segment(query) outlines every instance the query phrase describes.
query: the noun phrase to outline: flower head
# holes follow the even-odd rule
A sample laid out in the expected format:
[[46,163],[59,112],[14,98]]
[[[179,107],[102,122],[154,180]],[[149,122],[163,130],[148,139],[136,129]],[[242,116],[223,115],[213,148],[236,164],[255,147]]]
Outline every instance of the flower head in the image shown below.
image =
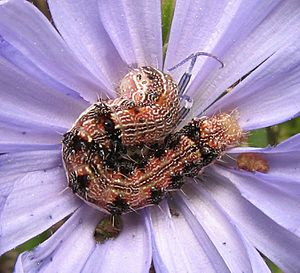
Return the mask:
[[[61,136],[70,129],[79,115],[100,97],[104,99],[114,97],[120,81],[132,66],[151,66],[166,71],[191,54],[200,50],[216,54],[226,65],[220,70],[217,62],[207,58],[198,59],[193,70],[191,82],[186,93],[195,103],[182,124],[200,114],[227,90],[225,95],[205,111],[210,117],[219,112],[229,113],[236,109],[239,113],[238,123],[244,132],[286,121],[298,115],[300,107],[300,50],[299,43],[300,1],[177,1],[164,63],[161,27],[161,1],[48,0],[56,30],[32,4],[22,0],[5,0],[0,2],[0,153],[0,254],[4,253],[45,230],[68,215],[69,219],[46,241],[33,250],[20,255],[16,265],[17,272],[148,272],[152,262],[157,272],[269,272],[259,252],[263,253],[287,272],[300,272],[299,203],[300,181],[299,165],[300,135],[295,136],[274,148],[257,149],[246,147],[236,148],[229,151],[230,158],[206,168],[200,179],[187,181],[184,192],[177,191],[159,207],[155,206],[125,215],[123,228],[118,237],[96,245],[93,235],[96,225],[104,214],[87,205],[66,189],[67,181],[61,158]],[[242,152],[269,164],[264,174],[243,161],[243,168],[237,168]],[[177,83],[186,70],[184,64],[170,74]]]

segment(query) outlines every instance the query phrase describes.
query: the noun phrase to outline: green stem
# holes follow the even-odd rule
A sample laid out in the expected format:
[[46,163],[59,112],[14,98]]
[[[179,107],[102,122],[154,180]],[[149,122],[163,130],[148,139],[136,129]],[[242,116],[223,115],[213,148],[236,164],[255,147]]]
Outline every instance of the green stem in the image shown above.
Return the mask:
[[279,128],[276,126],[272,126],[274,127],[270,127],[266,128],[268,143],[273,146],[274,146],[278,144]]

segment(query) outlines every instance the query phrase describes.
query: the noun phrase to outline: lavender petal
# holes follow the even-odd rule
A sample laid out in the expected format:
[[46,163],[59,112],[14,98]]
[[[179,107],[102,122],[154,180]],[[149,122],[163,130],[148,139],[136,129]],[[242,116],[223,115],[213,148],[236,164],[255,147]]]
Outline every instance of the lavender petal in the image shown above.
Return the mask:
[[111,1],[99,0],[99,8],[100,14],[104,27],[118,51],[123,60],[129,65],[135,65],[139,66],[148,65],[162,69],[162,41],[161,18],[161,0],[130,1]]
[[37,66],[29,59],[27,55],[22,53],[16,48],[9,43],[0,36],[0,58],[6,60],[18,68],[25,73],[30,77],[42,83],[50,89],[55,90],[64,94],[67,96],[71,96],[78,99],[82,99],[79,93],[67,87],[50,76]]
[[7,175],[9,176],[17,174],[25,174],[28,172],[33,172],[42,170],[53,169],[58,167],[62,167],[61,151],[57,149],[56,150],[42,151],[36,151],[2,154],[0,156],[0,177]]
[[91,0],[87,1],[83,0],[79,0],[75,2],[71,0],[64,1],[54,0],[50,0],[48,3],[55,24],[63,38],[81,62],[90,72],[104,84],[108,91],[107,91],[109,96],[113,96],[114,94],[108,90],[115,90],[114,85],[118,83],[122,75],[127,68],[121,59],[110,38],[104,29],[101,22],[99,13],[97,0]]
[[2,1],[0,4],[0,36],[8,43],[18,51],[28,58],[35,65],[56,81],[81,94],[86,100],[93,101],[97,100],[97,94],[103,87],[102,83],[98,80],[79,62],[47,19],[31,3],[24,1],[10,0],[12,1]]
[[183,202],[194,215],[216,247],[218,251],[230,269],[230,272],[255,272],[259,273],[266,272],[270,272],[268,267],[258,252],[244,236],[237,226],[233,224],[230,217],[216,202],[205,189],[205,187],[192,187],[187,185],[184,189],[184,195],[180,193],[179,201]]
[[255,247],[241,234],[242,238],[243,237],[245,245],[246,245],[248,253],[252,268],[252,272],[255,273],[271,273],[271,271],[262,257]]
[[126,272],[130,273],[141,272],[148,272],[151,264],[152,258],[151,239],[148,225],[145,221],[144,215],[139,215],[132,214],[123,216],[124,226],[120,234],[116,239],[108,241],[101,245],[97,245],[91,254],[82,271],[87,273],[106,272]]
[[225,178],[221,176],[210,177],[212,178],[207,177],[198,187],[204,187],[231,218],[233,223],[238,226],[238,227],[246,238],[250,241],[252,245],[278,265],[284,272],[297,273],[300,269],[300,263],[299,259],[300,251],[300,238],[294,234],[278,224],[245,199],[235,187]]
[[0,152],[4,153],[7,152],[12,152],[30,150],[41,150],[58,149],[60,145],[57,143],[61,143],[61,135],[46,128],[36,126],[32,126],[21,124],[14,124],[6,122],[0,121]]
[[[0,119],[5,122],[17,123],[34,124],[44,127],[52,128],[53,131],[65,131],[65,129],[70,127],[79,114],[84,110],[87,105],[84,101],[69,97],[53,90],[49,89],[33,79],[29,77],[17,68],[3,60],[0,59],[0,94],[1,98],[0,103]],[[1,12],[1,4],[0,6],[0,14]]]
[[[169,68],[196,51],[204,51],[215,54],[224,62],[225,67],[219,70],[220,66],[214,59],[200,58],[197,62],[193,74],[193,79],[187,93],[194,99],[194,109],[186,120],[200,113],[225,90],[279,49],[291,41],[296,41],[299,34],[298,24],[300,15],[299,11],[300,7],[298,1],[250,1],[178,1],[172,26],[168,52],[166,58],[166,68]],[[188,64],[171,72],[177,80],[187,70]]]
[[87,206],[83,205],[68,219],[66,223],[60,228],[46,241],[31,251],[23,253],[18,257],[15,269],[16,273],[21,272],[57,272],[58,268],[60,273],[69,272],[74,272],[72,273],[80,272],[86,261],[95,247],[95,242],[93,237],[94,229],[102,214]]
[[[247,12],[257,5],[258,1],[237,1],[233,2],[227,1],[190,1],[178,0],[176,4],[175,10],[166,57],[165,68],[167,69],[178,63],[194,52],[202,51],[214,54],[223,60],[223,56],[226,52],[233,44],[246,37],[276,5],[279,1],[266,1],[262,4],[261,9],[256,9],[251,12]],[[213,60],[206,57],[200,58],[197,61],[193,70],[193,79],[200,72],[201,78],[204,78],[204,74],[208,74],[214,71],[218,71],[220,65]],[[174,70],[172,73],[177,80],[187,70],[187,65]],[[192,93],[196,90],[188,90]],[[199,75],[196,81],[200,80]]]
[[145,224],[143,217],[138,217],[135,215],[125,216],[124,219],[125,226],[119,237],[114,240],[108,241],[100,245],[96,245],[93,235],[96,224],[104,214],[83,204],[70,218],[52,237],[32,251],[24,253],[19,256],[16,268],[16,272],[28,271],[33,272],[41,270],[44,272],[53,272],[57,267],[62,272],[145,272],[150,269],[151,259],[151,245],[148,231],[146,231]]
[[276,151],[278,152],[285,151],[289,151],[300,150],[300,133],[299,133],[287,139],[276,146]]
[[245,243],[239,230],[232,224],[230,219],[222,209],[210,196],[205,190],[204,188],[197,187],[196,192],[194,187],[185,187],[184,190],[185,196],[178,195],[176,201],[180,204],[179,207],[186,207],[186,209],[180,211],[189,211],[189,213],[193,214],[197,220],[201,225],[223,259],[227,265],[231,272],[252,272],[252,268],[247,248]]
[[[176,2],[176,6],[166,58],[166,69],[179,62],[194,52],[203,51],[214,54],[224,61],[223,55],[227,54],[229,49],[233,46],[238,44],[242,41],[265,19],[278,3],[279,1],[247,1],[249,0],[230,2],[232,1],[186,1],[180,0]],[[219,64],[213,60],[206,57],[202,58],[200,57],[195,66],[193,73],[194,78],[200,70],[200,74],[196,78],[197,85],[207,77],[211,72],[219,72]],[[176,78],[184,73],[186,68],[182,67],[173,72]],[[191,95],[196,91],[195,84],[193,90],[189,90]],[[227,62],[224,70],[222,69],[223,73],[227,66]]]
[[170,215],[169,207],[165,201],[162,205],[163,212],[157,208],[151,208],[151,212],[149,220],[150,226],[152,230],[153,244],[153,261],[156,272],[225,272],[230,272],[230,271],[203,229],[196,220],[194,216],[186,210],[182,211],[176,207],[173,211],[174,216]]
[[1,175],[0,184],[0,254],[1,254],[37,235],[51,226],[69,214],[77,208],[81,202],[69,192],[63,191],[66,187],[66,178],[64,170],[61,166],[60,152],[51,150],[49,151],[43,151],[27,152],[12,154],[5,154],[0,156],[0,173]]
[[244,171],[241,171],[223,168],[215,166],[212,170],[215,175],[223,176],[230,180],[236,187],[240,191],[241,195],[277,223],[287,229],[299,236],[300,234],[300,216],[299,212],[300,208],[300,203],[299,198],[290,195],[282,191],[273,185],[271,184],[275,180],[278,184],[283,179],[274,177],[268,182],[265,181],[264,176],[262,176]]
[[[300,114],[300,94],[299,90],[300,86],[300,71],[299,67],[300,51],[298,41],[288,46],[282,48],[275,53],[263,64],[226,96],[212,107],[209,112],[213,113],[216,109],[224,111],[229,111],[233,109],[237,109],[239,113],[239,124],[245,130],[250,130],[270,126],[294,118]],[[297,36],[300,37],[300,31]]]

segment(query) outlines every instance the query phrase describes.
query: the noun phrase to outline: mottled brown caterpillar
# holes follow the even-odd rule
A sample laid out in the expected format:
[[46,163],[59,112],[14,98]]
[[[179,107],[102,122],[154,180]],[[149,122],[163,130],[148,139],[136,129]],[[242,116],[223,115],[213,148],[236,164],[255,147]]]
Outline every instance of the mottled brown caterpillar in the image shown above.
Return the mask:
[[[79,139],[77,134],[73,145],[74,153],[65,158],[65,164],[69,177],[69,185],[77,195],[101,210],[116,215],[137,210],[150,205],[157,204],[164,198],[167,193],[182,188],[184,176],[196,176],[207,166],[223,155],[224,150],[239,144],[243,136],[243,132],[238,125],[235,115],[222,113],[211,117],[203,117],[198,120],[193,120],[178,132],[167,136],[163,144],[150,147],[145,163],[139,166],[140,162],[129,165],[133,161],[121,157],[129,151],[122,150],[123,146],[113,152],[109,151],[101,152],[94,147],[94,140]],[[123,168],[114,169],[115,165],[106,161],[112,153],[116,165],[121,164]],[[80,145],[75,145],[75,142],[80,142]]]
[[77,120],[71,130],[64,135],[63,144],[63,158],[69,182],[69,186],[75,194],[97,208],[113,215],[120,215],[127,212],[134,211],[153,204],[158,204],[168,192],[180,189],[184,182],[184,177],[199,175],[203,169],[220,157],[226,149],[239,144],[242,138],[243,134],[237,122],[236,115],[223,113],[210,117],[204,117],[193,120],[176,133],[171,133],[177,124],[189,111],[190,101],[179,111],[180,99],[185,97],[184,92],[191,77],[191,71],[197,57],[201,55],[210,56],[221,62],[215,56],[205,53],[199,52],[186,58],[182,63],[192,59],[191,65],[188,72],[184,73],[178,85],[173,80],[170,76],[152,67],[143,67],[132,70],[121,80],[118,91],[119,97],[114,100],[100,101],[89,107]]

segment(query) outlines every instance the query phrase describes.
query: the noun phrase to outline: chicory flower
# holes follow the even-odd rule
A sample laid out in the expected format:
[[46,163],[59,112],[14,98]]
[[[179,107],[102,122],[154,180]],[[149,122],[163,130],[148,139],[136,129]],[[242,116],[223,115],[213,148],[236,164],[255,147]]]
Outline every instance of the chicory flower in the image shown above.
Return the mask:
[[[238,169],[234,161],[217,164],[206,169],[200,183],[187,183],[183,193],[179,192],[161,204],[161,208],[153,207],[124,216],[124,229],[117,238],[97,245],[93,237],[95,226],[104,214],[88,206],[66,189],[67,181],[61,158],[61,138],[82,111],[99,97],[114,97],[116,87],[130,65],[150,65],[166,71],[192,53],[202,50],[218,56],[225,64],[223,70],[211,59],[198,59],[187,94],[195,101],[187,120],[199,114],[225,90],[247,74],[245,79],[207,111],[207,115],[238,109],[240,126],[246,131],[273,125],[298,116],[300,107],[300,1],[255,1],[251,0],[229,1],[177,1],[165,61],[163,57],[161,26],[161,1],[48,0],[54,26],[29,2],[21,0],[1,0],[0,8],[0,153],[0,255],[40,233],[67,216],[73,214],[53,236],[33,250],[19,255],[15,272],[148,272],[152,262],[157,272],[270,272],[259,253],[267,256],[286,272],[300,272],[299,208],[300,180],[299,165],[300,135],[295,136],[274,148],[256,149],[246,147],[233,149],[229,154],[234,157],[241,153],[254,152],[267,160],[270,170],[266,173],[251,172]],[[171,72],[174,79],[179,80],[186,68],[182,66]]]

